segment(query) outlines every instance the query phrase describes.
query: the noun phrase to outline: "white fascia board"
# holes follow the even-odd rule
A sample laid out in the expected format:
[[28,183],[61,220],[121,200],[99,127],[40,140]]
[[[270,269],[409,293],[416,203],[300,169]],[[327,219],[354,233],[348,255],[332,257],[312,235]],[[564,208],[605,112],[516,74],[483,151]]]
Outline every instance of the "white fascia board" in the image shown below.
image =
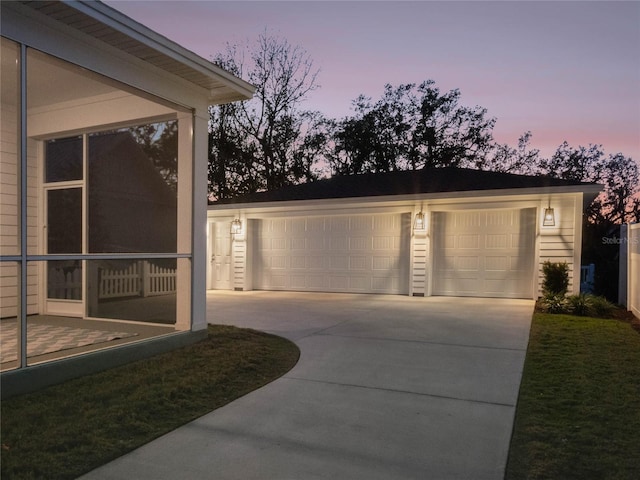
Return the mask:
[[285,211],[307,210],[311,207],[334,209],[349,208],[386,207],[412,206],[420,202],[427,202],[431,205],[462,203],[468,203],[471,199],[482,203],[493,202],[509,202],[513,201],[546,199],[548,195],[598,193],[602,190],[597,186],[569,186],[516,189],[487,190],[454,192],[442,192],[426,194],[417,194],[390,196],[379,196],[302,200],[211,205],[207,208],[212,212],[235,210],[244,210],[258,213],[276,210]]
[[165,37],[159,34],[112,8],[98,1],[73,0],[64,2],[75,9],[128,36],[172,58],[201,73],[215,78],[235,90],[241,95],[249,99],[253,96],[255,89],[253,85],[239,78]]
[[39,13],[30,8],[18,3],[2,2],[2,36],[89,70],[100,75],[106,79],[112,79],[124,85],[133,87],[140,92],[146,93],[170,103],[188,110],[196,109],[200,114],[208,118],[207,92],[204,88],[170,73],[85,34],[62,23]]

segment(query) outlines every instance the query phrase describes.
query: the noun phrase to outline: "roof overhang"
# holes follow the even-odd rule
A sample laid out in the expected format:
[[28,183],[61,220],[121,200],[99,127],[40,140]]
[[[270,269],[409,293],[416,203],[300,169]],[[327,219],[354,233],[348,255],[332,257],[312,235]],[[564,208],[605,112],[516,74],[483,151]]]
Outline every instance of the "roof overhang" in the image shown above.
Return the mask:
[[311,206],[321,208],[333,209],[359,207],[391,207],[403,205],[413,205],[418,202],[424,202],[436,207],[440,204],[468,203],[473,200],[482,209],[482,203],[496,201],[505,202],[546,198],[550,195],[563,195],[582,194],[586,206],[593,201],[602,190],[602,185],[592,184],[588,185],[552,186],[542,187],[444,192],[426,193],[403,195],[393,195],[362,197],[297,200],[219,204],[212,204],[208,206],[208,210],[213,212],[246,211],[261,212],[291,210],[306,210]]
[[250,99],[255,91],[254,86],[230,73],[99,1],[90,0],[64,1],[23,1],[17,2],[67,26],[189,82],[207,91],[209,103],[214,104]]

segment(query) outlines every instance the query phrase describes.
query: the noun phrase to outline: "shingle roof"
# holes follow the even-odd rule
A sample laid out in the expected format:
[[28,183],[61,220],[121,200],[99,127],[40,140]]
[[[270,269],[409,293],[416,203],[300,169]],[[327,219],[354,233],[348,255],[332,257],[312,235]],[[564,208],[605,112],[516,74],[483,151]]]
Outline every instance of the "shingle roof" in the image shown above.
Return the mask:
[[269,202],[385,196],[492,190],[576,186],[595,187],[595,184],[554,178],[546,176],[530,176],[505,173],[456,168],[428,168],[416,171],[399,171],[383,173],[337,176],[308,183],[287,187],[277,190],[254,193],[214,202],[211,205]]

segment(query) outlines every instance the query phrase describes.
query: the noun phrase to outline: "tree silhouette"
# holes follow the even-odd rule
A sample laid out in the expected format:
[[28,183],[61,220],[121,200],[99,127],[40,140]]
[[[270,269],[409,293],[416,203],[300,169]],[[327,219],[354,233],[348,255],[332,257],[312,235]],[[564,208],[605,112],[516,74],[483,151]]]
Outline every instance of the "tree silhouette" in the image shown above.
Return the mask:
[[227,70],[246,79],[257,88],[253,99],[234,104],[213,107],[210,112],[210,130],[209,189],[212,197],[221,198],[263,190],[269,190],[304,181],[312,180],[317,177],[313,167],[317,162],[312,145],[319,139],[313,126],[321,123],[320,113],[303,111],[300,107],[307,95],[318,87],[316,80],[318,71],[314,69],[312,60],[301,47],[291,45],[284,39],[269,35],[264,31],[252,45],[228,45],[225,52],[215,57],[214,61]]

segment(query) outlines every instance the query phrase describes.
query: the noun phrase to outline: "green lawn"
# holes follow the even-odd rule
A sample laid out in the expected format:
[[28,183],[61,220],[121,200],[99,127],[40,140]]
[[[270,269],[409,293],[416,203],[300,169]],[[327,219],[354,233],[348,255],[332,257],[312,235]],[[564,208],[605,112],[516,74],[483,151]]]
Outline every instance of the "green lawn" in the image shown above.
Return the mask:
[[281,376],[294,366],[299,356],[299,349],[288,340],[256,331],[225,326],[209,326],[209,338],[194,345],[125,366],[67,382],[38,392],[3,401],[1,405],[1,479],[72,479],[128,452]]
[[640,334],[624,321],[535,313],[533,320],[510,451],[506,479],[619,480],[640,478]]

